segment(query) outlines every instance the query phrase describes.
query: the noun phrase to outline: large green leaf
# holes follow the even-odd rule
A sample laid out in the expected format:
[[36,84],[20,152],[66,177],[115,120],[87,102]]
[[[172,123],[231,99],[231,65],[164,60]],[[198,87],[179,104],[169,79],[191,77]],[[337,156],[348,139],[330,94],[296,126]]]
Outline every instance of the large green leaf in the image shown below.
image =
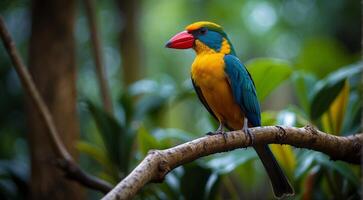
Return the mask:
[[312,101],[310,109],[310,116],[312,120],[316,120],[327,110],[343,88],[345,79],[346,79],[354,75],[359,74],[363,71],[363,65],[361,61],[357,63],[353,64],[334,72],[324,79],[319,81],[312,90]]
[[183,172],[183,167],[179,167],[173,170],[165,176],[165,178],[164,182],[159,186],[161,190],[162,189],[164,194],[167,195],[167,199],[180,199],[180,183],[181,177],[184,171]]
[[360,180],[359,176],[357,176],[349,166],[350,165],[346,163],[341,161],[332,161],[327,158],[327,156],[323,155],[317,159],[317,160],[319,164],[324,165],[326,168],[335,170],[336,171],[344,177],[354,186],[358,189],[360,185]]
[[138,131],[137,136],[137,138],[139,149],[143,155],[146,155],[149,150],[154,149],[158,149],[159,145],[159,144],[158,140],[145,129],[146,128],[141,127]]
[[215,172],[221,174],[225,174],[229,173],[234,170],[234,169],[240,165],[245,163],[253,159],[257,158],[257,154],[251,149],[247,149],[243,151],[234,151],[221,155],[216,155],[205,164]]
[[361,129],[362,109],[363,111],[362,102],[362,96],[359,92],[355,92],[350,95],[349,102],[347,106],[347,110],[346,113],[350,113],[345,116],[345,117],[342,130],[341,132],[345,135],[350,135],[359,132]]
[[167,76],[162,76],[159,81],[145,79],[136,82],[129,87],[127,94],[134,97],[136,96],[140,96],[138,99],[136,105],[134,102],[134,118],[141,120],[147,115],[151,115],[158,114],[162,109],[169,101],[173,97],[177,95],[176,88],[174,81],[171,77]]
[[251,75],[254,81],[256,88],[258,97],[261,102],[275,89],[285,80],[289,78],[290,74],[292,73],[292,69],[290,63],[284,60],[279,59],[267,58],[260,58],[251,60],[246,63],[247,68]]
[[217,173],[212,173],[209,177],[205,187],[205,192],[204,199],[213,199],[213,197],[216,197],[217,190],[219,183],[221,179],[221,176]]
[[271,150],[275,156],[276,159],[280,165],[281,166],[282,166],[286,173],[289,177],[292,177],[294,172],[296,168],[296,157],[295,155],[292,147],[288,145],[270,144],[272,145],[269,145]]
[[153,115],[157,114],[166,106],[168,102],[168,99],[169,98],[158,95],[145,95],[138,101],[135,107],[135,116],[136,118],[141,120],[142,119],[147,115]]
[[179,143],[183,143],[191,140],[194,138],[192,134],[188,132],[179,129],[173,128],[168,128],[164,129],[157,129],[153,131],[153,135],[162,143],[167,143],[170,141],[174,141]]
[[134,104],[134,100],[132,96],[128,93],[122,93],[120,97],[118,102],[121,107],[123,114],[121,117],[123,117],[121,121],[122,121],[124,125],[130,124],[134,118],[135,112]]
[[336,134],[334,135],[339,135],[341,132],[341,130],[346,111],[347,106],[350,93],[350,86],[348,81],[345,81],[344,87],[343,88],[339,94],[335,99],[328,110],[323,114],[321,119],[322,123],[323,131],[329,133]]
[[349,164],[345,163],[341,161],[333,161],[329,160],[329,157],[319,152],[312,152],[307,150],[303,150],[302,154],[298,157],[298,161],[296,170],[295,171],[295,178],[297,179],[302,178],[304,174],[308,173],[313,166],[320,165],[337,172],[343,177],[347,179],[354,187],[359,187],[359,176],[355,174],[355,173],[349,165]]
[[295,179],[299,179],[303,177],[304,175],[308,173],[313,166],[317,157],[319,156],[319,153],[317,152],[312,152],[309,150],[301,150],[301,152],[299,156],[297,156],[298,160],[297,161],[297,166],[295,170],[294,175]]
[[316,120],[317,119],[329,108],[331,104],[342,89],[344,85],[344,80],[340,80],[342,81],[334,82],[320,82],[322,86],[314,90],[314,95],[311,106],[310,111],[310,116],[312,120]]
[[279,114],[275,111],[263,111],[261,114],[261,121],[262,119],[261,124],[263,126],[268,126],[275,125],[277,120],[276,117],[277,119],[277,114]]
[[103,140],[105,148],[106,148],[108,156],[113,163],[124,173],[128,171],[129,159],[130,159],[131,147],[133,143],[134,137],[133,131],[120,124],[115,118],[91,102],[88,102],[89,109],[96,123]]
[[113,174],[114,171],[115,173],[115,167],[113,163],[109,160],[109,158],[104,150],[104,149],[98,147],[92,144],[85,141],[81,141],[77,143],[77,148],[80,152],[85,154],[89,156],[91,158],[96,161],[104,167],[109,173]]
[[102,138],[108,154],[113,162],[118,163],[120,163],[119,147],[118,138],[120,137],[121,131],[122,130],[121,126],[113,117],[103,110],[94,104],[92,102],[88,101],[88,106],[91,113],[101,134]]
[[[214,177],[212,175],[212,170],[208,168],[206,168],[194,162],[190,164],[184,165],[184,174],[181,178],[180,183],[182,193],[185,199],[213,199],[213,195],[211,195],[216,188],[218,181],[218,177]],[[210,178],[212,176],[211,180]],[[213,178],[215,179],[214,181]],[[208,192],[209,194],[206,193]]]
[[311,93],[311,89],[317,81],[315,77],[312,74],[303,72],[301,71],[293,72],[292,79],[294,86],[295,93],[298,99],[300,105],[303,109],[306,114],[309,115],[310,109],[310,104],[311,98],[310,100]]

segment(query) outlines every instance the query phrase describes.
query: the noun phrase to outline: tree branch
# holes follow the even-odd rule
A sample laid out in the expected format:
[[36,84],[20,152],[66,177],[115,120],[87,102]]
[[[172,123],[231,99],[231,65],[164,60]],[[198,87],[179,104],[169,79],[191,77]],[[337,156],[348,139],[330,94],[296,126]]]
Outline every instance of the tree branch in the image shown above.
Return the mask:
[[38,111],[48,130],[50,139],[57,155],[61,158],[58,163],[60,168],[65,172],[67,177],[78,182],[83,185],[100,191],[106,193],[112,189],[112,186],[104,181],[92,176],[81,170],[70,154],[67,150],[60,138],[58,132],[51,114],[49,110],[35,85],[33,80],[29,72],[23,62],[9,33],[6,28],[5,23],[1,15],[0,17],[0,36],[7,51],[10,57],[14,67],[20,79],[22,85],[24,89],[28,94],[34,103]]
[[58,155],[67,160],[73,160],[72,158],[61,141],[53,120],[49,111],[39,93],[30,74],[22,61],[13,41],[12,41],[11,37],[6,29],[4,21],[0,15],[0,35],[3,41],[3,43],[12,61],[16,71],[20,79],[21,83],[24,88],[29,94],[32,100],[39,111],[42,118],[43,119],[50,134],[51,140],[56,148],[55,149]]
[[88,20],[88,25],[90,30],[91,40],[93,47],[93,51],[95,62],[96,69],[96,73],[98,78],[103,105],[106,111],[111,114],[113,113],[113,109],[111,97],[108,86],[106,76],[105,69],[103,65],[102,47],[98,29],[96,16],[94,2],[93,0],[83,0],[84,3]]
[[[252,145],[248,136],[242,131],[227,132],[226,139],[221,135],[206,136],[165,150],[151,150],[140,164],[110,192],[102,200],[111,200],[130,199],[146,184],[150,182],[158,182],[162,181],[165,175],[173,169],[179,166],[201,157],[216,153],[229,151],[239,148],[244,148]],[[306,126],[302,128],[274,126],[268,126],[262,127],[251,128],[250,131],[254,136],[254,144],[288,144],[297,147],[315,150],[326,154],[330,156],[332,160],[340,160],[356,164],[360,163],[361,150],[363,139],[363,133],[345,137],[341,137],[324,133],[315,129],[311,126]]]

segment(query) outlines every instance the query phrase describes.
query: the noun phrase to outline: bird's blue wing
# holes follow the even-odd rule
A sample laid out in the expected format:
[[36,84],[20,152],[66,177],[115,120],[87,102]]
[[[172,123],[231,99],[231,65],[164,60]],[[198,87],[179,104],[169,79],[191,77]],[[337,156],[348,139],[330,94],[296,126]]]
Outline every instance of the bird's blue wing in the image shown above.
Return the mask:
[[[236,101],[240,106],[240,107],[245,114],[252,126],[260,126],[261,124],[260,109],[253,80],[244,65],[240,62],[238,58],[232,55],[227,55],[224,57],[225,65],[225,72],[228,78],[232,91],[234,97]],[[290,195],[294,193],[293,189],[287,179],[282,170],[279,166],[271,151],[267,145],[257,145],[254,147],[264,166],[271,180],[274,192],[277,197],[281,197]]]
[[252,79],[249,73],[245,67],[237,57],[232,55],[224,55],[225,67],[225,72],[228,78],[232,91],[234,97],[236,101],[240,106],[240,107],[245,114],[249,122],[254,126],[260,126],[261,124],[260,108],[256,93],[256,90]]

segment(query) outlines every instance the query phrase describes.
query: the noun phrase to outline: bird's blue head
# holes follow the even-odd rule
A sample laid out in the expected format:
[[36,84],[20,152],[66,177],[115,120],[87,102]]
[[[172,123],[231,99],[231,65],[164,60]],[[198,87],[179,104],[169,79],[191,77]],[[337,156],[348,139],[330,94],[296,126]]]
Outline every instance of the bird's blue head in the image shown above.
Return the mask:
[[167,48],[184,49],[192,48],[198,53],[204,53],[213,52],[236,55],[234,49],[226,34],[220,25],[211,22],[201,21],[202,22],[197,22],[190,25],[186,27],[186,31],[181,32],[177,34],[170,39],[166,45]]

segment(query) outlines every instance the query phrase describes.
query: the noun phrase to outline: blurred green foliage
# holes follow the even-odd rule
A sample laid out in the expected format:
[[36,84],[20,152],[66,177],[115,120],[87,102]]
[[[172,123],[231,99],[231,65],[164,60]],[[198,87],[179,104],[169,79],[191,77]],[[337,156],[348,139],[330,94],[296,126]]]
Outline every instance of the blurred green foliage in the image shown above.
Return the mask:
[[[199,20],[211,20],[223,25],[235,47],[237,53],[246,65],[255,81],[259,98],[263,106],[262,125],[274,125],[303,126],[310,123],[331,134],[346,135],[360,131],[362,92],[360,77],[363,65],[359,60],[360,44],[360,1],[273,0],[220,1],[191,0],[185,1],[149,0],[140,2],[138,10],[140,14],[139,37],[143,48],[141,58],[146,77],[125,88],[122,83],[122,61],[118,47],[119,32],[122,27],[122,20],[118,16],[114,1],[98,1],[97,13],[102,38],[104,58],[115,109],[115,116],[108,115],[101,107],[90,44],[87,23],[81,2],[76,20],[76,31],[78,75],[79,110],[82,138],[78,145],[81,155],[81,167],[115,184],[137,165],[150,149],[167,148],[193,139],[216,128],[216,124],[196,98],[189,77],[189,71],[194,55],[191,51],[175,51],[164,48],[165,42],[174,34],[190,23]],[[164,183],[148,185],[136,198],[143,199],[243,199],[272,199],[272,190],[262,166],[253,150],[243,149],[206,157],[176,169],[166,176]],[[23,106],[23,93],[16,75],[12,69],[5,50],[1,46],[0,56],[0,199],[22,199],[26,196],[29,171],[29,152],[26,145],[25,116]],[[273,144],[273,151],[292,182],[296,192],[294,199],[359,199],[359,167],[338,161],[334,163],[321,153]],[[27,54],[30,25],[29,1],[0,1],[0,10],[24,58]],[[282,99],[289,99],[282,109],[270,109]],[[90,198],[97,199],[100,193],[90,193]]]

